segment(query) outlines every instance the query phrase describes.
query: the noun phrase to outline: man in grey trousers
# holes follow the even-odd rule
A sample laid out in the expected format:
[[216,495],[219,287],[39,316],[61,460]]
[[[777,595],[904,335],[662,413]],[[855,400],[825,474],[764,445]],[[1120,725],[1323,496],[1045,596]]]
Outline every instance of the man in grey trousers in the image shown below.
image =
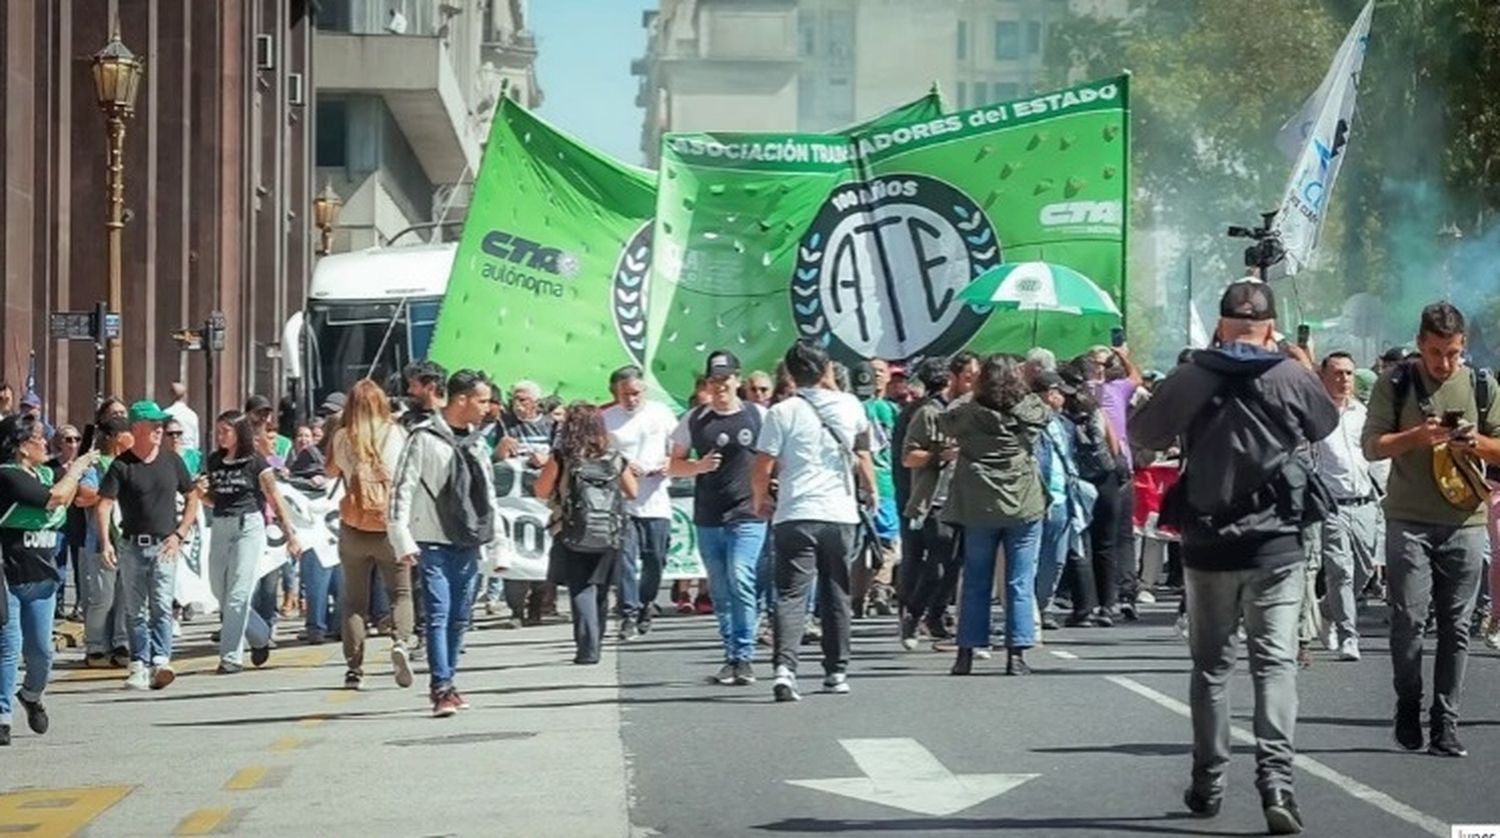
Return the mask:
[[1383,375],[1373,390],[1363,437],[1364,453],[1372,460],[1391,459],[1393,466],[1384,507],[1387,516],[1386,549],[1391,615],[1391,650],[1396,698],[1394,735],[1401,748],[1415,751],[1424,747],[1421,716],[1423,698],[1422,663],[1424,625],[1430,611],[1436,616],[1438,638],[1433,673],[1433,699],[1429,714],[1429,754],[1453,758],[1468,755],[1456,735],[1459,699],[1466,663],[1470,624],[1487,546],[1485,492],[1445,494],[1435,480],[1434,458],[1476,457],[1487,463],[1500,464],[1500,413],[1496,413],[1497,385],[1489,373],[1466,368],[1463,359],[1466,346],[1464,315],[1450,303],[1436,303],[1423,310],[1417,340],[1420,358],[1400,364]]
[[1328,650],[1337,653],[1340,661],[1359,661],[1360,655],[1356,604],[1358,595],[1368,581],[1367,568],[1372,567],[1378,524],[1378,496],[1370,466],[1363,452],[1361,438],[1368,413],[1354,394],[1355,361],[1348,353],[1334,352],[1322,359],[1321,370],[1322,381],[1340,413],[1339,428],[1313,448],[1313,463],[1337,502],[1336,514],[1323,522],[1320,535],[1320,564],[1326,580],[1326,593],[1322,605],[1326,628],[1323,640]]
[[1215,348],[1197,352],[1158,386],[1152,399],[1130,420],[1131,436],[1147,449],[1163,450],[1182,440],[1184,474],[1164,505],[1161,518],[1182,530],[1192,669],[1190,687],[1193,735],[1192,782],[1184,797],[1188,809],[1198,816],[1213,817],[1220,811],[1231,744],[1228,687],[1237,656],[1236,629],[1243,619],[1255,692],[1257,783],[1268,828],[1273,835],[1301,833],[1303,822],[1292,791],[1293,736],[1297,711],[1296,678],[1299,616],[1304,592],[1306,486],[1316,478],[1296,449],[1329,436],[1339,418],[1302,348],[1277,343],[1275,299],[1270,286],[1252,279],[1231,283],[1221,300]]

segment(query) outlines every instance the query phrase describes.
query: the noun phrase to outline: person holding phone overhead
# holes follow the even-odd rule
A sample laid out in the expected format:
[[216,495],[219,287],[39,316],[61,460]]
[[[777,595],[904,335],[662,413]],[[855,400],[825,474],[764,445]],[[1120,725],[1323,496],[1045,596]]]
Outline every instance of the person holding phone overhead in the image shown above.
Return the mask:
[[767,410],[739,399],[741,362],[729,351],[716,351],[709,354],[706,367],[707,404],[686,413],[671,436],[670,477],[695,477],[694,520],[726,659],[713,680],[722,685],[746,686],[756,682],[752,662],[756,641],[758,563],[767,533],[767,523],[756,516],[751,489],[751,472],[755,457],[754,447]]

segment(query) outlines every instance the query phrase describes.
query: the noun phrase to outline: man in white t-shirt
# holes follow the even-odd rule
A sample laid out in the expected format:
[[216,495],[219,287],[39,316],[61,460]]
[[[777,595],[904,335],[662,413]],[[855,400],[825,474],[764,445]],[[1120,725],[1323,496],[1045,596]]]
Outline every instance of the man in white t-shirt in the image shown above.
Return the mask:
[[614,450],[623,456],[638,479],[637,497],[624,501],[627,519],[620,559],[619,603],[622,617],[619,637],[624,642],[649,632],[652,617],[651,607],[658,595],[668,547],[672,515],[667,473],[672,435],[678,422],[670,409],[660,403],[646,399],[642,369],[628,365],[612,373],[609,386],[616,402],[603,411],[603,420]]
[[[846,674],[849,659],[851,611],[850,566],[859,542],[859,481],[863,481],[868,499],[874,498],[875,473],[870,450],[871,425],[861,404],[854,396],[836,391],[833,365],[820,343],[801,339],[787,352],[783,364],[799,390],[769,410],[759,437],[751,482],[757,512],[773,522],[774,576],[778,595],[774,636],[775,699],[782,702],[799,700],[796,675],[806,602],[815,575],[818,579],[823,633],[824,691],[840,694],[849,692]],[[777,479],[777,494],[771,497],[772,476]]]

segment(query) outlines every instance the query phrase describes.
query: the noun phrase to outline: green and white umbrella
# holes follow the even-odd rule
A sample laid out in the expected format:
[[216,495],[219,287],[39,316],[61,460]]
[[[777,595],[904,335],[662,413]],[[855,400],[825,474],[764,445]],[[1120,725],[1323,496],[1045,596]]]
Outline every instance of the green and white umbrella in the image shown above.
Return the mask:
[[1039,261],[1002,264],[978,276],[961,291],[959,298],[973,305],[1014,311],[1053,312],[1077,315],[1110,315],[1120,317],[1121,313],[1115,301],[1089,278],[1066,266]]

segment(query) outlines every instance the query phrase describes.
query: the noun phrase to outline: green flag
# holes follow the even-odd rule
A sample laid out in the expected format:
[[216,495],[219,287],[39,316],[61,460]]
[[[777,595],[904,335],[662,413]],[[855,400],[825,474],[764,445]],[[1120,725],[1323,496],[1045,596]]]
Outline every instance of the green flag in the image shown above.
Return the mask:
[[[597,398],[605,396],[608,373],[624,365],[645,363],[649,273],[657,184],[655,174],[617,161],[577,141],[504,98],[496,114],[429,355],[450,369],[482,368],[505,385],[525,377],[564,397]],[[927,120],[942,114],[941,98],[936,90],[845,131],[850,134],[877,126]]]
[[[567,397],[594,398],[605,393],[608,373],[644,357],[644,295],[656,188],[653,173],[622,164],[568,137],[503,97],[493,124],[429,355],[449,368],[479,367],[506,385],[522,378],[537,381],[544,390]],[[618,297],[620,309],[636,316],[617,326],[609,315],[610,299]]]
[[968,304],[957,295],[972,279],[1004,262],[1047,261],[1074,269],[1094,282],[1123,309],[1127,181],[1127,76],[953,114],[859,131],[849,138],[801,134],[670,134],[664,137],[654,239],[648,354],[650,371],[665,391],[684,401],[708,351],[733,350],[749,369],[770,369],[796,337],[817,337],[842,361],[873,357],[901,360],[950,353],[959,349],[1023,352],[1036,342],[1067,355],[1107,340],[1114,317],[1006,311]]

